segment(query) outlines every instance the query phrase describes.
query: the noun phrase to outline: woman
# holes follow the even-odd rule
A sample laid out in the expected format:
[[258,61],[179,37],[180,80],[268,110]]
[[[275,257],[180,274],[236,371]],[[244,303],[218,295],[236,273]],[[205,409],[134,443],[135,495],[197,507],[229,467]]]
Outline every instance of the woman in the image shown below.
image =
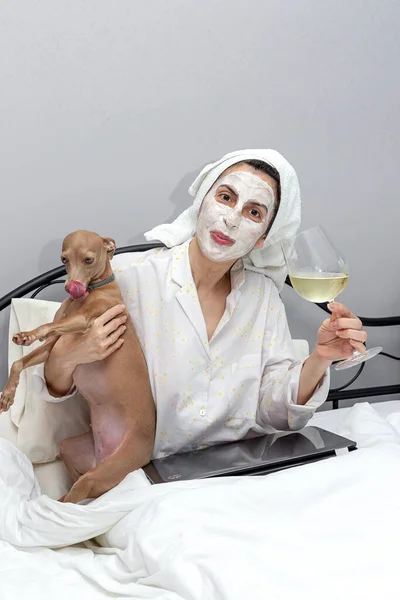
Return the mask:
[[[284,308],[279,295],[286,273],[280,242],[294,236],[300,223],[300,193],[297,177],[291,165],[274,150],[248,150],[229,154],[203,170],[190,189],[195,198],[194,204],[173,223],[156,227],[145,237],[163,241],[169,248],[151,251],[139,256],[125,255],[114,258],[113,267],[137,331],[148,366],[157,413],[157,428],[153,458],[272,431],[302,428],[326,398],[329,387],[329,367],[332,361],[349,357],[355,349],[363,353],[366,335],[359,320],[343,304],[333,303],[330,307],[336,317],[324,321],[318,332],[317,345],[305,361],[295,361]],[[77,365],[102,359],[122,345],[123,320],[120,307],[115,307],[98,319],[90,331],[72,348],[66,340],[54,350],[41,375],[46,380],[50,394],[42,393],[49,400],[64,396],[71,387],[73,371]]]

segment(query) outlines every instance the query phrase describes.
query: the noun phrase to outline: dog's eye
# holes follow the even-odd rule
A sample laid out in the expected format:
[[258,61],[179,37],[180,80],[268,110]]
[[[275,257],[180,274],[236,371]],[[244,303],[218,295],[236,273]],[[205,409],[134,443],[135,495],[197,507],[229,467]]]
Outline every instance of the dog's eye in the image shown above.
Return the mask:
[[61,257],[61,261],[63,264],[67,264],[68,263],[68,259],[65,257]]
[[94,260],[93,258],[89,257],[88,256],[85,260],[85,263],[88,264],[92,264]]

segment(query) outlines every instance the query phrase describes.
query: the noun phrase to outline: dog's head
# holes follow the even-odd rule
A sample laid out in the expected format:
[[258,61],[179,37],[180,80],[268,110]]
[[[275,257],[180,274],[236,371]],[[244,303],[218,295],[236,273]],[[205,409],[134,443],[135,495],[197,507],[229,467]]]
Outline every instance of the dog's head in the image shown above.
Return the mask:
[[93,282],[99,281],[103,278],[110,260],[114,254],[116,243],[112,238],[104,238],[96,233],[83,230],[79,230],[70,234],[64,239],[62,248],[61,259],[67,270],[67,278],[65,288],[73,299],[85,298],[88,286]]

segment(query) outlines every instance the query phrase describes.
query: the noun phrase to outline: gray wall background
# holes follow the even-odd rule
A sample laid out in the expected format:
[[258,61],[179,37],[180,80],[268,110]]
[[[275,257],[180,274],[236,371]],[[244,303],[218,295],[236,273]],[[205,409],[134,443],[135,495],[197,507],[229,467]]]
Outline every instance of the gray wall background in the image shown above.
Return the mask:
[[[144,231],[179,214],[189,203],[187,188],[196,173],[206,163],[231,150],[247,147],[276,147],[296,166],[301,183],[304,208],[304,227],[321,223],[350,263],[350,283],[342,298],[354,311],[367,317],[400,314],[399,263],[399,201],[398,174],[400,127],[399,77],[400,69],[400,3],[395,0],[208,0],[197,1],[75,0],[1,0],[0,5],[0,132],[1,269],[0,296],[33,276],[58,265],[61,240],[72,229],[87,228],[115,237],[120,245],[140,242]],[[284,295],[293,336],[307,338],[312,343],[324,313],[286,289]],[[399,382],[400,364],[380,356],[369,363],[359,383],[365,385]],[[400,329],[370,329],[370,344],[383,344],[386,350],[400,355]],[[0,384],[6,379],[7,313],[1,317]],[[334,376],[334,384],[349,378],[348,373]]]

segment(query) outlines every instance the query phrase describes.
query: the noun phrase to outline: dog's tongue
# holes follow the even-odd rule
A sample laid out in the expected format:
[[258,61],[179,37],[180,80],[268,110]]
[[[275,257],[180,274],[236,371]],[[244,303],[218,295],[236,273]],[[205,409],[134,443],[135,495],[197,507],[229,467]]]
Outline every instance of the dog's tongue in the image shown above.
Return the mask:
[[81,283],[77,281],[72,281],[68,286],[67,290],[73,299],[78,299],[83,297],[86,293],[86,287]]

